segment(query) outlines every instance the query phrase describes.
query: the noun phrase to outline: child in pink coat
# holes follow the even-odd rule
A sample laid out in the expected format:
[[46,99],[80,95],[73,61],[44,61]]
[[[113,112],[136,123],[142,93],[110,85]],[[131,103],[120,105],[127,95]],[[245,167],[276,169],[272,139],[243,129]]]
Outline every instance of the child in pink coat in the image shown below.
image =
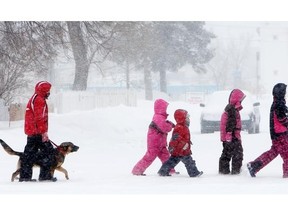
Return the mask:
[[[241,130],[242,126],[240,112],[243,108],[241,104],[245,97],[246,97],[244,93],[239,89],[233,89],[230,94],[227,105],[224,110],[224,111],[221,117],[220,128],[220,137],[222,142],[223,148],[222,153],[219,159],[219,174],[230,174],[234,175],[240,174],[242,166],[243,156],[243,150],[241,138]],[[231,161],[232,168],[230,172],[230,160]]]
[[[145,154],[141,160],[136,164],[132,170],[132,175],[144,175],[145,170],[151,165],[154,160],[158,157],[161,161],[163,163],[168,160],[170,156],[169,152],[167,148],[167,134],[171,131],[174,126],[174,124],[167,119],[168,115],[167,112],[168,102],[162,99],[157,99],[154,103],[154,113],[152,121],[149,126],[147,137],[147,150]],[[173,169],[172,172],[176,172]]]
[[254,160],[248,163],[247,166],[251,177],[256,177],[256,173],[257,173],[266,166],[272,161],[279,155],[280,155],[283,161],[282,167],[283,173],[283,178],[288,178],[288,119],[287,112],[288,114],[288,109],[286,105],[286,91],[287,85],[283,83],[277,83],[273,88],[272,92],[273,98],[273,102],[270,109],[270,136],[272,141],[272,145],[270,149],[259,156]]

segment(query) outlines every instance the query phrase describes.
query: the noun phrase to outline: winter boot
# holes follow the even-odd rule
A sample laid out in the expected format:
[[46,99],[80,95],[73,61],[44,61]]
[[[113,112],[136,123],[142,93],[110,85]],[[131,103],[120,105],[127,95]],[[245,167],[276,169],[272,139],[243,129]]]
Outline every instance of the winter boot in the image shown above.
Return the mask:
[[45,182],[43,181],[47,182],[45,181],[50,182],[56,182],[57,180],[57,178],[56,177],[53,177],[49,178],[43,178],[45,179],[41,178],[37,179],[41,182]]
[[171,174],[162,170],[159,170],[158,173],[159,176],[171,176]]
[[231,174],[233,175],[237,175],[241,173],[241,170],[232,170]]
[[19,182],[36,182],[36,179],[26,178],[19,178]]
[[283,166],[283,178],[288,178],[288,169],[287,164],[283,163],[282,168]]
[[132,173],[133,175],[140,176],[146,176],[146,174],[142,173]]
[[203,171],[199,171],[198,173],[194,175],[190,175],[190,177],[195,178],[196,177],[200,177],[203,173]]
[[256,177],[255,172],[255,170],[254,170],[251,162],[250,161],[247,165],[248,170],[251,177]]
[[251,177],[256,177],[256,174],[260,169],[262,165],[262,162],[260,161],[255,161],[253,162],[249,162],[247,165],[248,170]]

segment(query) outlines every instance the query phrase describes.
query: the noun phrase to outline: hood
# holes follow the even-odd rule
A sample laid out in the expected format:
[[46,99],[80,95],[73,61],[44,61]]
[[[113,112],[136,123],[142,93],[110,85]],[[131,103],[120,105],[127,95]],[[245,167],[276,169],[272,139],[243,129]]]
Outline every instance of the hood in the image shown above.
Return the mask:
[[169,103],[162,99],[157,99],[156,101],[155,99],[154,106],[154,113],[156,114],[167,115],[167,108],[169,104]]
[[281,100],[283,100],[285,97],[286,93],[286,89],[287,85],[283,83],[280,83],[276,84],[273,88],[272,94],[274,98]]
[[35,87],[35,93],[43,97],[46,97],[47,93],[49,93],[51,88],[51,84],[49,82],[45,81],[41,81],[37,83]]
[[181,109],[177,109],[174,114],[174,117],[177,123],[180,124],[184,124],[186,123],[186,119],[188,112],[185,110]]
[[233,107],[234,105],[236,109],[242,108],[241,103],[244,99],[246,96],[242,91],[238,89],[235,89],[231,91],[229,98],[229,104],[233,105]]

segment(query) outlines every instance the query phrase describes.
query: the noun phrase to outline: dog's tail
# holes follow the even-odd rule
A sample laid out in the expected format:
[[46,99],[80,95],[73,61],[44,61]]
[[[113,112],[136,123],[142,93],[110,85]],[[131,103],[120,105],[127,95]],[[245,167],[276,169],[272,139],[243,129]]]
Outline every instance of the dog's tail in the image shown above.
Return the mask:
[[15,151],[6,143],[1,139],[0,138],[0,143],[4,149],[8,154],[13,155],[22,156],[23,153]]

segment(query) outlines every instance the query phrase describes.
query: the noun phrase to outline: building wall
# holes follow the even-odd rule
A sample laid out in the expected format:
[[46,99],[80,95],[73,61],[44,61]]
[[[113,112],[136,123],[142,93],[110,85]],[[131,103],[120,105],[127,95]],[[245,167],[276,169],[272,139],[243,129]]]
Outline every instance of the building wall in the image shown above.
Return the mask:
[[260,47],[260,80],[262,85],[268,93],[272,91],[271,90],[276,83],[281,82],[288,83],[288,26],[286,27],[281,25],[277,25],[267,24],[267,26],[261,28]]

